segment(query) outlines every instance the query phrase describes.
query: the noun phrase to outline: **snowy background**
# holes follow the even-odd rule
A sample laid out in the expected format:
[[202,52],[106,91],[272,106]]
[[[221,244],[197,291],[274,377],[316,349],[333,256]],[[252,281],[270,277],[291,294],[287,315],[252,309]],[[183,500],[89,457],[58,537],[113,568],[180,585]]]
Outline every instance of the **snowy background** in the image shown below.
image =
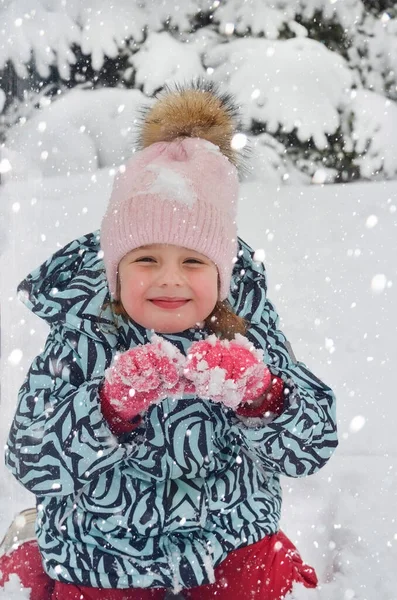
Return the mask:
[[[295,481],[284,479],[283,528],[298,546],[306,560],[317,568],[322,582],[335,579],[323,587],[320,599],[396,600],[395,572],[397,561],[396,393],[396,330],[397,182],[278,188],[260,180],[242,185],[239,222],[241,236],[256,248],[265,248],[269,282],[269,296],[274,300],[282,318],[282,325],[298,357],[309,365],[315,373],[333,387],[337,395],[340,446],[331,462],[318,475]],[[2,354],[0,439],[3,447],[15,406],[17,391],[33,357],[41,350],[47,331],[47,326],[16,300],[15,286],[27,273],[57,249],[75,237],[97,228],[109,194],[112,176],[108,168],[91,174],[7,184],[2,192],[1,199],[7,239],[1,261]],[[17,510],[33,505],[34,498],[22,489],[2,467],[0,499],[0,538]]]
[[[391,11],[375,15],[364,10],[365,3],[354,0],[291,2],[212,2],[216,25],[190,31],[195,2],[187,2],[183,14],[173,12],[176,30],[163,30],[168,1],[151,14],[150,29],[142,35],[142,23],[149,23],[145,10],[129,12],[129,3],[122,2],[124,12],[107,11],[105,3],[73,2],[18,0],[0,2],[4,41],[0,49],[0,67],[12,64],[16,80],[23,83],[28,77],[27,63],[33,55],[39,77],[45,81],[54,68],[64,83],[74,72],[74,86],[51,95],[43,90],[10,99],[4,76],[0,81],[0,135],[2,125],[0,215],[1,399],[0,444],[3,448],[15,408],[17,393],[32,359],[43,347],[48,329],[16,299],[16,286],[25,275],[69,241],[99,227],[114,175],[133,150],[136,109],[167,81],[207,74],[235,93],[244,108],[242,130],[252,148],[251,167],[240,188],[239,234],[255,248],[264,248],[270,295],[280,313],[282,326],[297,356],[336,391],[340,446],[328,465],[318,474],[302,480],[284,479],[283,529],[298,546],[305,560],[317,568],[321,584],[320,591],[296,590],[296,598],[316,600],[397,600],[397,530],[396,351],[397,329],[397,88],[390,72],[397,61],[396,15]],[[78,85],[73,67],[78,61],[72,43],[82,48],[99,75],[107,59],[127,52],[127,67],[114,87]],[[17,511],[33,505],[35,500],[0,466],[0,539]],[[338,23],[353,41],[349,53],[313,38],[328,37],[309,27],[319,10],[329,30]],[[134,39],[135,49],[128,53],[122,42],[127,35]],[[243,34],[250,27],[252,38]]]

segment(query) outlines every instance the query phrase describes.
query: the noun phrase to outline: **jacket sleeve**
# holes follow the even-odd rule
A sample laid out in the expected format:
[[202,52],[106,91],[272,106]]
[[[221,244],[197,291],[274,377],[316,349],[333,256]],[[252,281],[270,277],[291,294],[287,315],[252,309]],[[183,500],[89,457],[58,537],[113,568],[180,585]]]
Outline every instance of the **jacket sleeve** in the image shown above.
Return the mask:
[[[279,317],[272,303],[266,298],[259,323],[254,324],[250,327],[248,335],[255,345],[259,345],[265,349],[265,360],[272,374],[282,379],[284,383],[284,409],[280,415],[266,424],[251,423],[245,419],[240,419],[238,426],[246,451],[253,455],[255,461],[286,476],[297,477],[313,474],[327,462],[337,446],[337,434],[334,393],[307,368],[305,364],[296,360],[287,339],[278,327]],[[264,280],[262,292],[266,293]]]
[[[70,332],[63,326],[54,326],[49,335],[43,352],[35,358],[19,392],[19,402],[9,435],[5,455],[6,465],[23,486],[36,495],[67,495],[87,484],[128,456],[130,449],[128,445],[120,444],[107,425],[100,410],[98,389],[103,380],[104,366],[106,350],[85,335],[76,331]],[[82,352],[88,357],[87,362],[80,359]]]

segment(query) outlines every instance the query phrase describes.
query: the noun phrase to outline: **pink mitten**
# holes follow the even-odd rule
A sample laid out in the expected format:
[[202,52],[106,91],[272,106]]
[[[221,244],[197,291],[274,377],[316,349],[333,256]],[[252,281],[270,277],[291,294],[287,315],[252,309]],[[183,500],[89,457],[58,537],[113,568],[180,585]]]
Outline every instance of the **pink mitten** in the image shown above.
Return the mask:
[[231,408],[235,409],[242,403],[249,402],[261,396],[267,389],[271,382],[271,374],[263,360],[263,351],[255,349],[248,339],[237,333],[234,340],[220,340],[213,335],[202,341],[193,343],[189,351],[184,373],[185,378],[193,383],[198,396],[220,402]]
[[146,410],[153,403],[157,402],[170,395],[177,394],[180,386],[180,378],[183,372],[185,358],[174,345],[158,336],[153,336],[151,343],[135,347],[121,354],[115,356],[113,363],[105,372],[105,381],[101,391],[101,400],[104,414],[117,415],[118,419],[124,421],[130,421]]

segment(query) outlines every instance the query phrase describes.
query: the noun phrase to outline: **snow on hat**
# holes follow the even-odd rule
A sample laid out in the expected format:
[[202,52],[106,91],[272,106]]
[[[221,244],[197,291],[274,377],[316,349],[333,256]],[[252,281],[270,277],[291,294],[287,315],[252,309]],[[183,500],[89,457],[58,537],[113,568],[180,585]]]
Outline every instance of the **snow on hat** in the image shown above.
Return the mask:
[[229,95],[219,93],[214,84],[198,82],[186,87],[167,88],[144,116],[140,134],[141,149],[127,162],[123,171],[116,176],[110,200],[101,225],[101,246],[111,295],[117,300],[117,275],[119,262],[127,253],[141,246],[158,243],[173,244],[194,250],[210,258],[217,266],[220,279],[219,300],[228,297],[233,263],[237,247],[237,230],[236,226],[238,191],[237,155],[231,144],[236,126],[237,109]]

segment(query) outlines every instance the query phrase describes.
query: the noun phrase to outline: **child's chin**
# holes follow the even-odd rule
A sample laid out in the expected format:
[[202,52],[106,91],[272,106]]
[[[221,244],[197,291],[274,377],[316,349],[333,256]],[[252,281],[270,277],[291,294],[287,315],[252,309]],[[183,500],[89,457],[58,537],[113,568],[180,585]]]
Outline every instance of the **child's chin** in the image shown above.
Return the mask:
[[189,329],[202,328],[204,327],[204,321],[198,321],[194,318],[195,315],[180,314],[180,317],[176,314],[170,314],[160,315],[143,315],[142,318],[138,318],[132,319],[137,323],[144,328],[160,334],[175,334],[180,333]]
[[188,329],[190,329],[195,325],[190,325],[184,326],[183,324],[179,324],[179,326],[167,326],[154,328],[155,333],[166,334],[175,334],[180,333]]
[[187,319],[171,319],[171,318],[163,322],[157,322],[153,328],[155,332],[159,333],[168,334],[174,334],[179,333],[188,329],[197,327],[197,323],[193,322]]

